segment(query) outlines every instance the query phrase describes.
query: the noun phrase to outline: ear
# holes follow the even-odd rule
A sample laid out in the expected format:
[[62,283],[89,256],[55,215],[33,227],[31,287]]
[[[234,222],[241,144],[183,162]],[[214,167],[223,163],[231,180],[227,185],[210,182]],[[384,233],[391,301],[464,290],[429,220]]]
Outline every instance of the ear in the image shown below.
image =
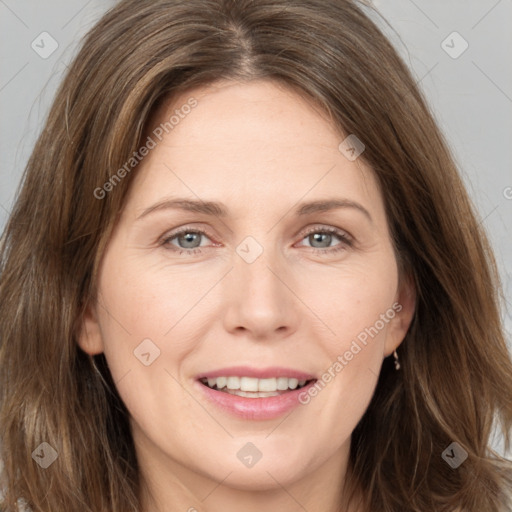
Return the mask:
[[81,349],[89,355],[96,355],[102,353],[104,349],[102,336],[99,324],[96,305],[89,303],[82,317],[78,330],[77,342]]
[[406,335],[414,315],[416,303],[416,291],[412,276],[408,275],[402,278],[395,298],[395,302],[392,308],[396,315],[389,321],[385,344],[385,355],[386,357],[392,354],[402,342]]

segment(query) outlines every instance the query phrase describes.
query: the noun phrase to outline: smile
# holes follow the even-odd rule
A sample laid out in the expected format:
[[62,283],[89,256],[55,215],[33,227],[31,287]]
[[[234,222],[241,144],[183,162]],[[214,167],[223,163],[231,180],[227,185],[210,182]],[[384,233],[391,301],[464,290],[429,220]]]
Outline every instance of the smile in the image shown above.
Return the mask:
[[199,380],[211,389],[247,398],[260,398],[276,396],[286,393],[291,390],[300,389],[312,380],[298,380],[297,378],[279,377],[275,377],[260,379],[252,377],[242,376],[219,376],[221,377],[205,378]]
[[248,366],[240,366],[220,369],[196,376],[195,383],[202,397],[209,404],[213,404],[220,412],[246,420],[268,420],[277,418],[292,410],[300,405],[299,397],[315,384],[317,379],[313,374],[289,368],[279,367],[260,369]]

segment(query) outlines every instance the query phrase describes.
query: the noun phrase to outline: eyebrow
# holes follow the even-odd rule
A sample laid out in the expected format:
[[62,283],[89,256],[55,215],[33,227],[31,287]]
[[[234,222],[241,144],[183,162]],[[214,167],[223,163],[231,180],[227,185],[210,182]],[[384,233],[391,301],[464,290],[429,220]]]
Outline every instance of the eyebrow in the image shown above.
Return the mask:
[[[222,202],[195,200],[185,198],[173,198],[171,199],[165,199],[147,208],[135,220],[139,220],[154,212],[169,209],[178,209],[223,218],[228,217],[228,209]],[[354,201],[342,198],[333,198],[331,199],[319,200],[300,203],[294,211],[295,215],[300,216],[304,216],[319,212],[324,212],[341,208],[352,208],[364,214],[370,222],[374,222],[368,210],[359,203]]]

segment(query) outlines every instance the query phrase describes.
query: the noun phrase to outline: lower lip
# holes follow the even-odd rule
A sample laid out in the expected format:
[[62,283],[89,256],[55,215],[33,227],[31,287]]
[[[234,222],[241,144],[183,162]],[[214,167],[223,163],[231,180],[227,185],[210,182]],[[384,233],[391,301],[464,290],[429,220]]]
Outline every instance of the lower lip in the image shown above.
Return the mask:
[[257,398],[248,398],[212,389],[198,381],[196,383],[208,399],[221,409],[237,417],[248,420],[267,420],[277,418],[290,411],[300,404],[299,397],[301,393],[308,392],[309,388],[314,385],[316,381],[314,380],[300,389],[291,390],[285,393],[271,397]]

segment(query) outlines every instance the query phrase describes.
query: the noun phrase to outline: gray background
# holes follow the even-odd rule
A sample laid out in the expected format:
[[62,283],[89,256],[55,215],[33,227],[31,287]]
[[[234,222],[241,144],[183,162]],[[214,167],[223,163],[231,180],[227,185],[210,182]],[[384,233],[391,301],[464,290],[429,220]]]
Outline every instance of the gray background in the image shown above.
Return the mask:
[[[463,177],[493,244],[503,280],[508,306],[503,313],[510,341],[512,330],[512,247],[510,222],[512,217],[512,32],[509,27],[512,16],[512,0],[376,0],[372,2],[389,22],[394,31],[377,18],[377,22],[392,41],[413,71],[431,106],[439,125],[449,140]],[[4,227],[23,170],[49,108],[57,86],[83,35],[107,9],[114,5],[115,1],[85,0],[35,0],[0,0],[0,231]],[[58,43],[58,48],[49,56],[44,55],[54,42],[42,32],[46,32]],[[465,44],[469,44],[467,50],[458,55]]]

